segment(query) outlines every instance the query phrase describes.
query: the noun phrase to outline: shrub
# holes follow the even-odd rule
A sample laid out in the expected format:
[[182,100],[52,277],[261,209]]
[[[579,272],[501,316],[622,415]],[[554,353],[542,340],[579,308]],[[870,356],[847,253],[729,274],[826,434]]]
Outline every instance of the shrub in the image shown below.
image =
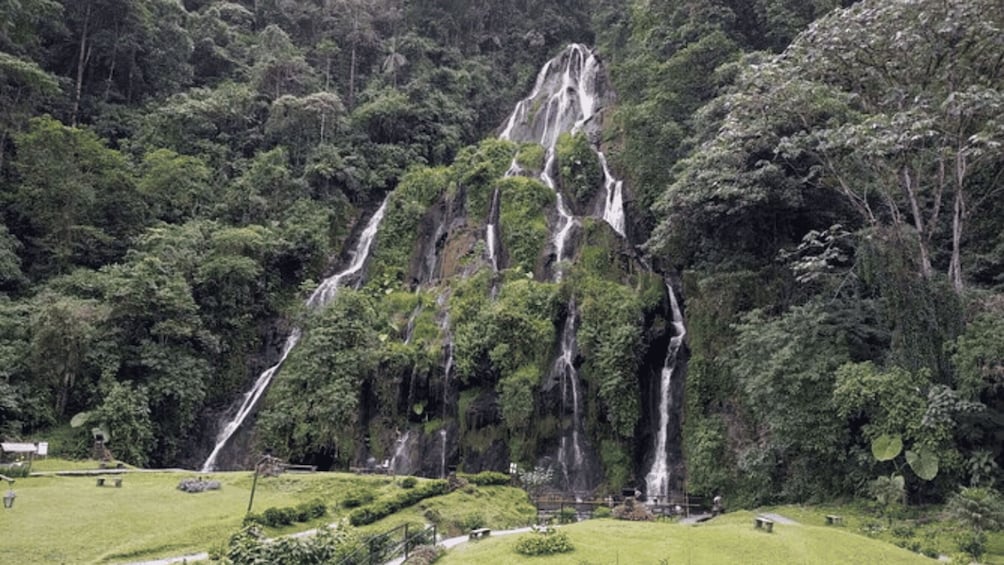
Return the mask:
[[973,531],[968,531],[960,534],[957,540],[957,548],[962,552],[972,557],[974,560],[979,561],[986,551],[987,537],[985,533]]
[[177,489],[189,493],[196,493],[203,492],[207,490],[217,490],[221,489],[221,482],[214,480],[206,480],[201,478],[194,478],[184,479],[178,483]]
[[510,484],[511,480],[510,476],[507,474],[494,471],[485,471],[477,474],[464,474],[460,475],[469,482],[479,486],[486,486],[499,485],[504,486]]
[[565,532],[557,532],[550,528],[536,533],[532,533],[521,537],[517,542],[514,549],[518,553],[528,556],[552,555],[553,554],[571,552],[574,548]]
[[358,489],[348,493],[341,503],[344,508],[355,508],[372,502],[375,498],[372,491],[363,489]]
[[893,535],[900,538],[909,538],[914,537],[915,529],[909,525],[905,524],[894,526],[891,531]]
[[288,525],[293,522],[294,513],[293,509],[285,508],[270,507],[261,514],[265,525],[271,527],[278,527]]
[[403,562],[403,565],[429,565],[435,562],[441,556],[445,553],[445,550],[439,547],[430,545],[424,545],[415,548],[407,560]]
[[448,491],[448,483],[444,480],[434,480],[422,484],[414,488],[401,492],[393,497],[357,508],[348,515],[350,524],[357,527],[371,523],[427,498],[444,494]]
[[558,522],[560,524],[568,524],[573,523],[577,521],[577,513],[575,508],[561,508],[557,516]]
[[415,477],[410,476],[402,479],[400,485],[403,489],[409,489],[414,488],[418,481]]
[[612,513],[615,518],[632,521],[651,521],[655,518],[644,505],[636,504],[634,499],[628,498],[624,504],[619,505],[613,509]]
[[592,518],[608,518],[612,516],[613,512],[609,507],[605,506],[600,506],[595,509],[592,514]]

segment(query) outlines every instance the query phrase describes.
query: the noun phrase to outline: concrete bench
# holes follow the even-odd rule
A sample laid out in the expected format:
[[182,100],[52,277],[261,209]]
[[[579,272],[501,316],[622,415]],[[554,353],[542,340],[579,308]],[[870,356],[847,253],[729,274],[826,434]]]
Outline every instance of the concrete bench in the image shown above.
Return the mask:
[[755,529],[762,529],[769,533],[772,532],[774,521],[762,516],[758,516],[754,518]]
[[[106,477],[98,477],[96,480],[96,486],[101,487],[106,486]],[[117,477],[112,479],[116,488],[121,488],[123,480],[121,477]]]
[[478,529],[471,529],[469,536],[469,540],[473,540],[478,539],[484,537],[489,537],[491,530],[487,528],[480,528]]
[[842,516],[836,515],[825,515],[826,525],[843,525]]

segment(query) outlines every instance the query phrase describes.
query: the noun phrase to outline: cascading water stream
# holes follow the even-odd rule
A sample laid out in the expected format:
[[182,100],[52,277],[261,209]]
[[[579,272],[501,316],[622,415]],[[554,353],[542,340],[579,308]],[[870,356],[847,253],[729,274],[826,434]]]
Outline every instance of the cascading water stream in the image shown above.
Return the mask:
[[411,434],[410,428],[404,434],[399,436],[394,453],[389,463],[389,468],[396,474],[402,474],[408,472],[410,465],[410,455],[408,451],[408,446]]
[[666,358],[661,374],[660,386],[659,425],[656,436],[654,448],[654,460],[650,471],[646,476],[646,494],[649,498],[660,497],[666,497],[670,492],[669,483],[670,475],[667,448],[669,420],[671,405],[671,384],[677,365],[677,359],[680,348],[686,335],[686,330],[682,314],[672,286],[667,283],[672,315],[671,323],[673,331],[673,335],[670,340]]
[[499,269],[498,265],[497,248],[497,225],[499,220],[500,206],[500,190],[496,187],[493,193],[489,215],[488,222],[486,226],[486,244],[488,259],[492,267],[493,271],[497,273]]
[[562,433],[558,456],[567,490],[580,490],[583,486],[574,473],[583,467],[584,457],[580,435],[582,424],[581,405],[579,395],[579,378],[574,363],[577,348],[576,339],[576,313],[574,301],[569,306],[569,310],[561,338],[561,352],[554,365],[553,371],[560,377],[563,409],[572,408],[572,419],[569,429]]
[[444,479],[447,475],[447,463],[448,431],[446,425],[449,420],[447,410],[451,404],[449,400],[450,382],[454,366],[454,352],[449,314],[445,309],[447,294],[442,292],[437,299],[437,304],[446,311],[441,324],[441,329],[444,336],[444,345],[447,355],[444,365],[442,407],[442,419],[444,427],[440,430],[441,438],[441,463],[440,476]]
[[606,195],[604,204],[603,215],[603,219],[619,234],[623,237],[625,236],[625,219],[623,203],[623,181],[616,179],[611,173],[605,155],[601,152],[597,150],[597,155],[601,164],[604,175],[604,183]]
[[[577,223],[554,179],[557,156],[556,146],[559,136],[566,132],[577,133],[593,118],[602,105],[598,86],[601,80],[602,66],[592,51],[579,44],[573,44],[541,68],[530,95],[518,103],[507,120],[500,137],[506,140],[537,143],[545,148],[545,162],[539,179],[555,192],[557,217],[553,228],[551,240],[555,255],[554,281],[561,281],[563,263],[567,257],[567,243]],[[552,370],[561,383],[563,412],[571,409],[572,422],[562,435],[558,455],[566,489],[576,491],[587,490],[591,486],[584,470],[585,450],[581,436],[583,431],[581,400],[579,396],[580,381],[574,363],[576,352],[576,307],[573,301],[569,306],[568,315],[562,333],[559,355]],[[594,148],[603,167],[606,193],[603,217],[620,235],[624,235],[622,184],[612,177],[603,154]],[[519,175],[522,171],[514,157],[506,176]]]
[[[214,470],[220,452],[252,411],[277,371],[297,344],[301,336],[301,328],[294,328],[285,342],[279,361],[260,375],[251,389],[245,395],[241,405],[236,414],[222,429],[218,434],[215,446],[201,468],[201,472],[210,472]],[[320,284],[306,301],[307,308],[312,310],[325,305],[335,296],[342,281],[357,274],[364,266],[377,231],[385,213],[389,196],[384,201],[368,222],[357,243],[351,263],[346,269],[326,279]]]
[[[548,186],[557,192],[557,205],[559,218],[553,242],[558,262],[563,261],[565,240],[576,223],[574,216],[569,212],[560,193],[556,189],[552,174],[557,140],[562,132],[579,132],[602,108],[601,94],[598,87],[601,81],[602,65],[593,52],[581,44],[572,44],[556,57],[545,64],[538,75],[530,95],[518,103],[508,118],[499,138],[514,141],[535,141],[547,150],[546,164],[540,178]],[[605,177],[605,201],[602,217],[621,235],[625,235],[622,184],[611,175],[604,155],[594,147],[601,160]],[[519,174],[521,170],[514,158],[507,175]],[[534,107],[538,108],[534,114],[529,114]]]

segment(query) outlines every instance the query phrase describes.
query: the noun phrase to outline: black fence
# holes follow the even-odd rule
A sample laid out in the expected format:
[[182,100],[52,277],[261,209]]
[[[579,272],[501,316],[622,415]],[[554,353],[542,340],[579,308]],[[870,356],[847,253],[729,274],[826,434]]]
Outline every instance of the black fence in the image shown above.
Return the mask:
[[705,511],[707,507],[701,497],[693,497],[683,494],[662,498],[654,498],[650,500],[640,500],[630,496],[610,497],[603,500],[591,500],[587,501],[566,499],[558,497],[541,497],[535,501],[537,509],[537,523],[545,523],[551,521],[579,521],[592,518],[598,508],[606,508],[612,511],[616,506],[624,504],[626,500],[631,499],[637,504],[646,507],[653,515],[666,517],[679,516],[685,517]]
[[435,525],[425,528],[416,528],[405,524],[382,533],[366,537],[362,546],[354,552],[342,558],[338,565],[374,565],[387,562],[402,555],[406,560],[414,548],[425,545],[435,545],[437,538],[437,530]]

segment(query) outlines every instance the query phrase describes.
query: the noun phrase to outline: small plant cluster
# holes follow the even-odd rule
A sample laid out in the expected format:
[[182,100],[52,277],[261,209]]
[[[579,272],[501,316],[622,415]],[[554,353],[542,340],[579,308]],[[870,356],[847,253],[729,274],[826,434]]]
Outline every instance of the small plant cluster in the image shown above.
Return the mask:
[[472,483],[478,486],[508,485],[512,482],[510,475],[504,473],[493,471],[485,471],[475,474],[457,474],[462,478],[466,479],[470,483]]
[[354,531],[347,529],[334,530],[327,528],[321,528],[316,535],[302,538],[281,537],[273,540],[266,539],[258,528],[250,525],[231,537],[225,550],[223,562],[235,565],[247,565],[265,563],[272,565],[296,565],[304,563],[364,563],[369,556],[366,546]]
[[446,551],[438,546],[430,545],[423,545],[413,549],[408,559],[403,562],[403,565],[430,565],[439,559]]
[[417,483],[417,478],[413,477],[414,476],[410,476],[402,479],[400,483],[401,488],[406,489],[410,489],[415,487]]
[[540,529],[532,533],[521,537],[516,544],[514,548],[516,552],[526,556],[539,556],[570,552],[574,550],[573,546],[567,535],[563,532],[559,532],[551,527]]
[[344,508],[355,508],[370,503],[374,500],[375,496],[371,490],[365,489],[357,489],[348,493],[341,503]]
[[600,506],[596,507],[592,514],[592,518],[596,519],[601,518],[607,518],[612,517],[613,513],[612,509],[606,506]]
[[655,518],[644,505],[636,504],[634,498],[627,498],[624,503],[615,507],[612,512],[613,516],[618,519],[633,521],[651,521]]
[[306,522],[312,519],[321,517],[327,514],[327,506],[323,501],[316,499],[311,501],[302,503],[294,507],[272,507],[268,508],[260,514],[249,514],[245,519],[245,524],[252,523],[274,528],[289,525],[295,522]]
[[209,490],[221,490],[221,482],[214,480],[207,480],[201,477],[184,479],[178,483],[177,489],[189,493],[197,493]]
[[359,507],[352,511],[349,515],[350,524],[357,527],[368,524],[394,513],[402,509],[413,505],[427,498],[444,494],[448,492],[448,483],[444,480],[433,480],[411,489],[406,490],[393,497]]
[[575,508],[568,507],[560,509],[557,515],[557,519],[559,524],[568,524],[577,522],[577,512]]

